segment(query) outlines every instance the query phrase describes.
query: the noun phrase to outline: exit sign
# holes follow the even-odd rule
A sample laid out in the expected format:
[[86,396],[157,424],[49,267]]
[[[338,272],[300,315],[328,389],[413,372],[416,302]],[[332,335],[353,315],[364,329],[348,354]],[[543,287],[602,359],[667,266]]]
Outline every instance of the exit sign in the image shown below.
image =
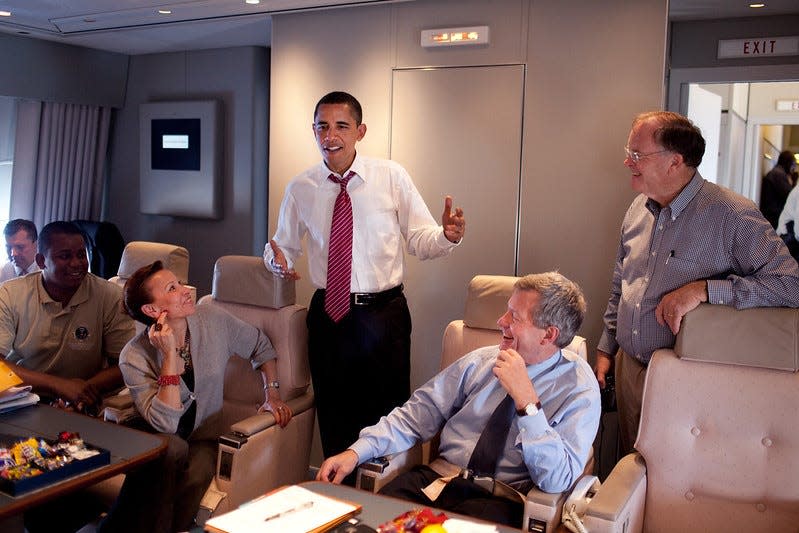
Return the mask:
[[765,37],[718,41],[718,59],[764,57],[795,55],[799,55],[799,36],[793,36],[789,37]]

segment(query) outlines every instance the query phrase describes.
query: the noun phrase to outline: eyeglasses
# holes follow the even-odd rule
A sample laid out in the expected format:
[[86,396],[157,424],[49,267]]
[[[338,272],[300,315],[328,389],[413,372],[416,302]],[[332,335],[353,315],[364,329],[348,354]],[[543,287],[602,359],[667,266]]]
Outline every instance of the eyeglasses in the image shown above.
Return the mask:
[[631,151],[628,146],[625,146],[624,149],[626,155],[632,162],[637,164],[643,158],[662,153],[671,151],[669,150],[663,150],[647,153],[642,153],[635,151]]

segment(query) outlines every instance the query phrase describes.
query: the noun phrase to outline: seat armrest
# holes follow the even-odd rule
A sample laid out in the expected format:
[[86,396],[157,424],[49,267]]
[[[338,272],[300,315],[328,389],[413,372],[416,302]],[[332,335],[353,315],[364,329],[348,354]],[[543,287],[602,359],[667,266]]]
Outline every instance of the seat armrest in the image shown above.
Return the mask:
[[356,479],[356,488],[375,493],[395,478],[400,474],[410,470],[414,466],[422,462],[422,445],[418,443],[411,448],[405,451],[362,464],[357,470]]
[[[249,417],[239,421],[231,425],[230,431],[239,436],[249,437],[269,427],[273,426],[276,422],[272,412],[264,412]],[[310,408],[313,404],[314,400],[313,395],[308,394],[292,399],[285,402],[291,409],[293,414],[300,413]]]
[[557,493],[549,493],[542,491],[536,487],[532,487],[526,495],[524,506],[524,517],[522,527],[523,531],[536,532],[550,532],[555,531],[560,523],[562,509],[569,492]]
[[619,461],[589,504],[584,519],[585,527],[593,533],[623,531],[632,533],[643,531],[644,506],[646,495],[646,466],[642,456],[636,452],[626,456]]

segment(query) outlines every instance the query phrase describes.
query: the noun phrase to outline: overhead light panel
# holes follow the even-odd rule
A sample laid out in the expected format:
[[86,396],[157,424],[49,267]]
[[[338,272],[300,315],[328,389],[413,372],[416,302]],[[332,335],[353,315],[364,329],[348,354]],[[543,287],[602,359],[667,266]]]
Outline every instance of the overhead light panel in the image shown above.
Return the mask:
[[751,8],[761,8],[765,7],[765,4],[763,3],[753,3],[748,5]]
[[472,26],[470,27],[460,27],[425,30],[421,31],[421,47],[432,47],[489,44],[489,26]]
[[172,11],[167,9],[159,9],[157,13],[165,15],[172,14]]
[[12,15],[10,11],[0,11],[0,16],[9,17]]

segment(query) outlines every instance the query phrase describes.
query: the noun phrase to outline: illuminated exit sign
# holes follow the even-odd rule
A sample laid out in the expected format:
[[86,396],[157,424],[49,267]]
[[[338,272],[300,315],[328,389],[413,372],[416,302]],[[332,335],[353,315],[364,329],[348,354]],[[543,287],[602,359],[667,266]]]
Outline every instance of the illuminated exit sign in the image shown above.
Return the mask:
[[799,36],[793,36],[789,37],[771,37],[753,38],[730,40],[718,40],[718,59],[737,58],[767,57],[778,56],[799,55]]
[[448,28],[425,30],[421,31],[421,47],[430,47],[489,44],[489,26],[473,26],[467,27]]

